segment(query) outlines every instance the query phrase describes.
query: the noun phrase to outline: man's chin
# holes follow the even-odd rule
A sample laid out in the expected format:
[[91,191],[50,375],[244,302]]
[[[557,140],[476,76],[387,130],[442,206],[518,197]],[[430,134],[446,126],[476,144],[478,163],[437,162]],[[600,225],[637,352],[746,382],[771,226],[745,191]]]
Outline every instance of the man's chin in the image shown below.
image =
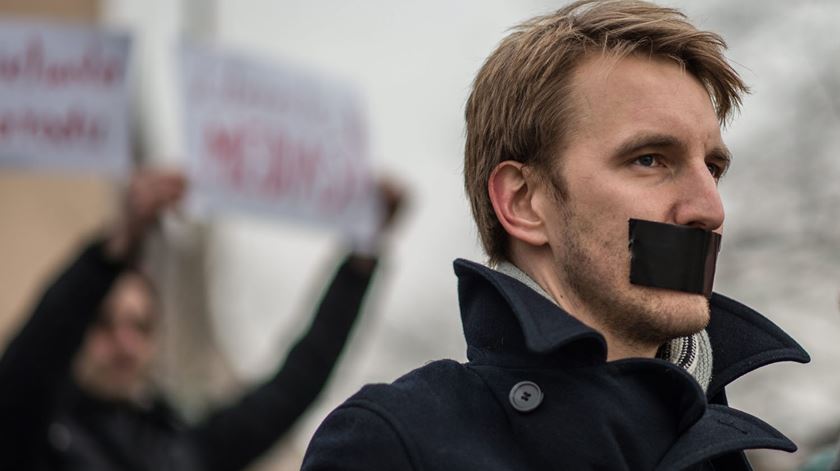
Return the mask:
[[617,320],[617,331],[622,332],[624,336],[642,344],[659,345],[672,339],[692,335],[701,331],[707,326],[710,318],[707,298],[701,295],[662,289],[643,287],[633,285],[624,297],[626,307],[621,318]]
[[701,294],[685,293],[676,291],[657,289],[659,300],[656,304],[658,312],[654,316],[659,318],[659,322],[665,336],[672,338],[682,337],[694,334],[701,331],[708,325],[710,318],[709,304],[707,298]]

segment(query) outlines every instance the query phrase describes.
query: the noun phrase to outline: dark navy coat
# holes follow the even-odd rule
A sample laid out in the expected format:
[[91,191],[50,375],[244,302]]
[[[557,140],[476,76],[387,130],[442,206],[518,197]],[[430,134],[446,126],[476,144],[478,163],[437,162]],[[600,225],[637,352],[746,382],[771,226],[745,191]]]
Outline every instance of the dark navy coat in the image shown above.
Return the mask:
[[707,394],[686,370],[660,359],[629,359],[607,362],[605,338],[520,282],[483,266],[459,259],[455,264],[469,363],[462,364],[449,360],[435,362],[418,369],[389,384],[368,385],[331,413],[318,429],[305,455],[303,471],[341,470],[603,470],[750,469],[742,449],[769,448],[794,451],[797,447],[778,431],[757,418],[727,406],[724,387],[733,380],[761,366],[783,360],[809,362],[808,354],[792,339],[760,314],[726,297],[714,295],[711,300],[711,319],[708,331],[714,353],[713,375]]

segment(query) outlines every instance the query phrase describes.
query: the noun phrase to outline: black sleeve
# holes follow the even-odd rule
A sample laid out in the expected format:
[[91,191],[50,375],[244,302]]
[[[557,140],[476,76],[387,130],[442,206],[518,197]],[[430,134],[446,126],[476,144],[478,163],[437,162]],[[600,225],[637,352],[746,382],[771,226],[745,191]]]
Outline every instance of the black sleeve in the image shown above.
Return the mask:
[[0,361],[0,441],[3,445],[0,461],[12,460],[33,453],[38,440],[45,436],[51,413],[50,407],[56,390],[64,385],[72,361],[83,340],[87,328],[93,321],[102,301],[122,269],[122,265],[107,260],[102,252],[101,243],[95,243],[89,247],[46,289],[30,318],[9,344]]
[[371,264],[369,269],[359,267],[350,256],[340,266],[320,304],[308,330],[290,351],[283,365],[271,380],[247,394],[232,406],[216,411],[192,431],[192,440],[206,470],[231,471],[242,469],[273,445],[292,425],[299,416],[310,406],[324,386],[346,342],[349,332],[359,313],[363,298],[373,274],[375,263]]

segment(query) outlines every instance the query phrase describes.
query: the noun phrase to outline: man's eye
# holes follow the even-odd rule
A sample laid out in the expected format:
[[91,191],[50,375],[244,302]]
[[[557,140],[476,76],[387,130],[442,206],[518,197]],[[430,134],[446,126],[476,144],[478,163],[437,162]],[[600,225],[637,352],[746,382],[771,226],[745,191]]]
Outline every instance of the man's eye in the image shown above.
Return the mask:
[[722,176],[724,171],[722,167],[716,164],[712,163],[707,163],[707,167],[712,175],[715,179],[720,179]]
[[655,156],[648,154],[649,155],[644,155],[637,158],[633,161],[634,164],[639,165],[645,167],[652,167],[656,166],[660,164],[659,160]]

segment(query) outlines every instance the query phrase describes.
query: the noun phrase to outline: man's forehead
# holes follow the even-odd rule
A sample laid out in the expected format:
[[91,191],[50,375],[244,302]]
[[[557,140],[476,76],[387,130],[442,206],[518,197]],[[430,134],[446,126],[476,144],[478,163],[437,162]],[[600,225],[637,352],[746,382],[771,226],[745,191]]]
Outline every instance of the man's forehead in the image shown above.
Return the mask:
[[[672,78],[688,78],[703,87],[699,79],[688,70],[676,59],[665,56],[643,54],[639,52],[626,53],[605,51],[587,53],[576,65],[572,74],[572,80],[579,87],[583,84],[590,84],[596,87],[607,86],[614,86],[634,83],[642,87],[653,84],[654,79],[659,79],[666,75]],[[653,75],[646,74],[650,71],[656,71]]]
[[691,139],[703,141],[709,147],[723,147],[720,131],[720,125],[710,96],[701,82],[672,59],[641,57],[635,54],[622,57],[611,54],[594,54],[587,57],[575,70],[570,86],[571,105],[573,119],[568,124],[571,135],[588,135],[596,139],[612,139],[623,142],[641,133],[667,134],[679,139],[689,135]]

